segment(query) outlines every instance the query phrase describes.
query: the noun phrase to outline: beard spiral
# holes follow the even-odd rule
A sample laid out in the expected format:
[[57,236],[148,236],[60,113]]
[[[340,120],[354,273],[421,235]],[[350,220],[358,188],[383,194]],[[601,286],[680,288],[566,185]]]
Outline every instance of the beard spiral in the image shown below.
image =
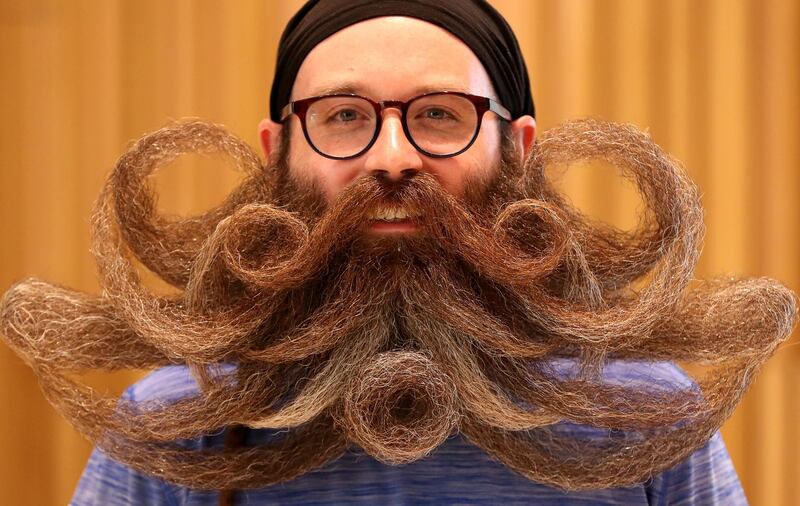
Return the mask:
[[[289,480],[335,459],[353,442],[384,463],[399,464],[425,457],[456,430],[511,469],[535,481],[570,490],[616,487],[640,482],[680,462],[708,440],[732,412],[762,365],[791,333],[797,314],[796,296],[771,279],[715,279],[690,285],[704,232],[699,194],[678,163],[634,127],[587,120],[565,124],[544,134],[523,167],[506,156],[498,177],[477,199],[456,199],[425,173],[389,189],[371,176],[356,179],[333,204],[294,212],[279,201],[301,202],[309,197],[286,185],[287,166],[265,167],[248,146],[221,127],[197,121],[179,123],[144,136],[121,157],[98,197],[92,217],[93,247],[103,293],[94,296],[35,279],[19,281],[6,292],[0,304],[0,330],[6,342],[34,369],[48,399],[75,428],[114,458],[142,471],[194,489],[253,488]],[[148,178],[162,164],[193,151],[227,154],[244,171],[245,179],[222,204],[200,215],[181,219],[159,216]],[[547,167],[590,159],[607,160],[637,185],[646,207],[639,229],[628,232],[593,221],[571,206],[544,175]],[[169,364],[187,364],[201,388],[184,399],[135,401],[105,397],[72,377],[82,371],[158,367]],[[675,361],[703,366],[704,373],[683,384],[609,381],[604,373],[612,362],[639,364]],[[232,424],[281,430],[281,436],[262,446],[191,451],[175,441],[200,437]],[[400,240],[367,238],[363,229],[372,208],[389,203],[402,205],[421,215],[419,235]],[[175,288],[175,295],[157,296],[142,286],[134,258]],[[564,430],[568,426],[602,429],[598,431]]]

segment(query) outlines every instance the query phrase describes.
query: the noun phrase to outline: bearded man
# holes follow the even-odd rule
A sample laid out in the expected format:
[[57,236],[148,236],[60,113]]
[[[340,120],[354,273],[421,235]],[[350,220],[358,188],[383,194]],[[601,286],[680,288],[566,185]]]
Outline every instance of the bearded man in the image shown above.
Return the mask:
[[[17,284],[4,296],[0,321],[6,341],[36,369],[47,397],[96,447],[74,496],[73,505],[162,504],[747,504],[718,431],[760,367],[792,329],[798,311],[795,296],[775,281],[719,279],[689,286],[703,230],[698,193],[676,162],[634,128],[593,121],[570,123],[537,140],[528,74],[514,34],[501,16],[482,0],[311,0],[290,21],[281,39],[271,97],[271,117],[259,125],[267,165],[222,128],[200,122],[179,123],[142,138],[121,158],[99,198],[93,220],[94,248],[105,292],[95,297],[32,279]],[[146,178],[160,164],[193,150],[222,152],[238,160],[248,176],[220,207],[183,221],[159,217]],[[553,189],[543,168],[595,157],[609,161],[637,184],[648,208],[639,231],[625,232],[586,219]],[[116,400],[104,398],[73,379],[76,371],[162,366]],[[131,256],[178,289],[174,295],[157,297],[142,287]],[[675,360],[702,365],[693,379],[680,370]]]

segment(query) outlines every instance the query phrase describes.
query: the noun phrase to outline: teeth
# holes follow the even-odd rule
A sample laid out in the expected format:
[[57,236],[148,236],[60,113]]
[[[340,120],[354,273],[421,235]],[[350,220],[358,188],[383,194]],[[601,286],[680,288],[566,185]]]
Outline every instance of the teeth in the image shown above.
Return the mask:
[[375,219],[388,221],[395,220],[400,220],[417,216],[413,213],[410,213],[408,209],[402,207],[398,207],[385,207],[377,209],[371,212],[369,216],[371,219]]

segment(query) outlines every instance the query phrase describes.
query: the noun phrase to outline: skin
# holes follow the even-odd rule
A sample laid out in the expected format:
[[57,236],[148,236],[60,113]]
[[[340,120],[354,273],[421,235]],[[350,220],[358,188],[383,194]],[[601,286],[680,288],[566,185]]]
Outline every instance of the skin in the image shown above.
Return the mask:
[[[391,16],[371,19],[349,26],[321,42],[308,55],[300,67],[292,91],[291,101],[330,93],[331,88],[347,86],[353,88],[347,90],[375,100],[406,100],[427,91],[442,90],[461,91],[498,100],[490,79],[478,57],[458,38],[438,26],[414,18]],[[440,159],[430,158],[417,151],[404,135],[399,109],[386,109],[383,113],[383,125],[377,141],[366,153],[352,160],[331,160],[316,153],[306,142],[297,116],[291,115],[289,166],[291,176],[303,187],[315,182],[331,205],[342,190],[359,177],[369,174],[396,181],[423,171],[435,177],[447,191],[458,197],[463,195],[468,180],[487,181],[499,168],[500,150],[499,117],[490,111],[485,114],[479,135],[469,150],[455,157]],[[536,125],[533,117],[526,115],[513,120],[511,127],[518,155],[522,159],[528,155],[535,139]],[[285,126],[265,118],[258,125],[263,150],[267,158],[275,160]],[[375,232],[402,232],[411,228],[383,223],[372,227]]]

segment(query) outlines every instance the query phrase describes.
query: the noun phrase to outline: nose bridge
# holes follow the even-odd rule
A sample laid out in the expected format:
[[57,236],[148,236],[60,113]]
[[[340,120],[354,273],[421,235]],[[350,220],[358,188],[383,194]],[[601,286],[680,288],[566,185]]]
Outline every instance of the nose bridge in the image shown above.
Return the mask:
[[402,114],[405,103],[403,101],[395,100],[386,100],[378,102],[381,107],[381,113],[388,108],[397,108]]
[[[368,150],[365,168],[369,173],[379,173],[392,179],[399,179],[406,175],[419,171],[422,167],[421,155],[406,136],[402,122],[404,102],[396,100],[387,100],[378,102],[380,106],[380,130],[374,145]],[[399,116],[384,114],[389,109],[398,109]]]

